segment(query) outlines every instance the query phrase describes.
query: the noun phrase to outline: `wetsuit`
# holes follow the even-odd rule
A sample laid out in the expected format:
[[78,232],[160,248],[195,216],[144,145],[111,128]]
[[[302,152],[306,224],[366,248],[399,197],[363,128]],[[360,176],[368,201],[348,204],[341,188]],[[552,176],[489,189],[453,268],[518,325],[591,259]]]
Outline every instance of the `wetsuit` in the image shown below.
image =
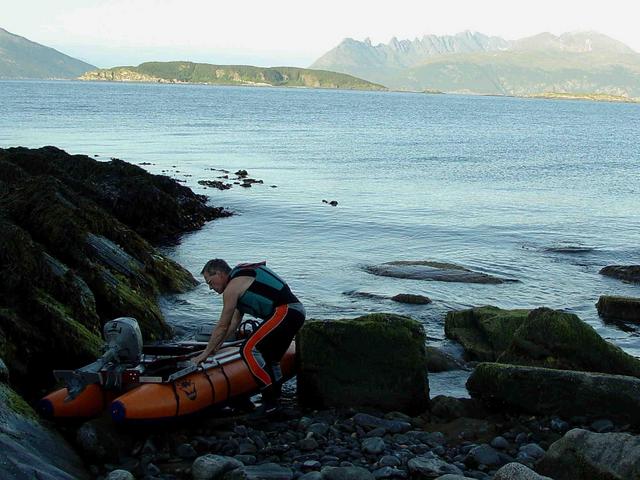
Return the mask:
[[263,388],[279,383],[282,378],[282,374],[279,363],[297,332],[303,324],[305,319],[305,311],[303,306],[284,281],[263,263],[253,264],[241,264],[232,269],[229,275],[230,279],[245,276],[256,278],[247,290],[239,297],[236,308],[243,314],[249,314],[261,320],[257,328],[244,343],[241,352],[251,372]]

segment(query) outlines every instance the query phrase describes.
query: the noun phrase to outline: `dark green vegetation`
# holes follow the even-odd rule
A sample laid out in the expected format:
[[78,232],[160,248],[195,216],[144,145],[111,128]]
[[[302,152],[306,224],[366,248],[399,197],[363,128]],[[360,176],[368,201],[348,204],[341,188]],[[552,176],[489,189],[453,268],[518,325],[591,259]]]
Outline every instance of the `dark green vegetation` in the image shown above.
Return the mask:
[[348,39],[316,61],[312,66],[350,74],[397,89],[418,91],[431,90],[447,92],[527,96],[552,93],[572,94],[595,100],[619,101],[619,97],[628,98],[640,97],[640,55],[622,43],[595,32],[564,34],[558,37],[550,34],[542,34],[512,42],[476,33],[465,32],[454,36],[443,37],[429,36],[411,41],[399,41],[394,39],[388,44],[373,45]]
[[292,67],[279,67],[267,68],[237,65],[217,65],[188,62],[147,62],[136,67],[128,66],[116,67],[109,69],[101,69],[85,73],[80,78],[85,80],[149,82],[174,83],[189,83],[231,85],[253,85],[345,89],[370,90],[387,90],[383,86],[363,80],[349,75],[327,71],[304,69]]
[[298,395],[302,404],[313,407],[366,405],[389,410],[423,411],[428,401],[428,389],[424,367],[426,360],[424,330],[418,322],[408,317],[385,313],[367,315],[353,319],[329,321],[307,321],[297,338],[297,358],[300,364],[298,379]]
[[97,68],[89,64],[68,56],[56,50],[31,41],[0,28],[0,78],[31,79],[69,79],[78,77],[85,72]]
[[148,174],[141,168],[116,159],[106,162],[98,162],[86,156],[67,154],[53,146],[35,150],[23,148],[0,149],[0,271],[0,356],[9,368],[13,385],[24,393],[35,394],[51,383],[51,368],[75,368],[95,359],[101,345],[101,328],[105,322],[119,316],[137,317],[145,339],[167,338],[171,333],[156,303],[157,295],[166,292],[183,292],[197,284],[189,272],[160,254],[149,242],[172,237],[183,231],[196,229],[206,221],[227,214],[220,209],[206,206],[205,199],[167,177]]

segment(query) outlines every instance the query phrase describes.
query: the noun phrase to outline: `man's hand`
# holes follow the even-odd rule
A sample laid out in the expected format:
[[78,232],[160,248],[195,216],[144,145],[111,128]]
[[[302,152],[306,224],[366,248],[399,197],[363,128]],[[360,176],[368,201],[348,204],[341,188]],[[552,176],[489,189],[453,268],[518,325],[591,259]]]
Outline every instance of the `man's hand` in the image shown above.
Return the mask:
[[207,359],[211,354],[210,354],[205,351],[206,352],[203,352],[197,356],[191,359],[192,363],[196,365],[197,366],[198,365]]

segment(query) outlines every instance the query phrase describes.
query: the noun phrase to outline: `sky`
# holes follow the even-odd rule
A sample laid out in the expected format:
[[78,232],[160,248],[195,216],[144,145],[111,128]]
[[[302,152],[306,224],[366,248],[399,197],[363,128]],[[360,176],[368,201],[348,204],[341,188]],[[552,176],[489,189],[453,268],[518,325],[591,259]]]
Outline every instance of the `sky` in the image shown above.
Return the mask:
[[556,34],[578,31],[595,31],[608,35],[640,52],[640,3],[633,0],[565,0],[509,0],[451,0],[434,2],[427,0],[400,0],[381,2],[373,0],[325,0],[321,2],[306,2],[298,0],[255,1],[182,0],[0,0],[0,27],[31,40],[51,47],[100,67],[136,65],[145,61],[187,60],[221,64],[248,64],[260,66],[307,66],[348,37],[360,40],[370,38],[373,43],[386,43],[393,37],[412,40],[428,34],[449,35],[468,30],[512,40],[545,32]]

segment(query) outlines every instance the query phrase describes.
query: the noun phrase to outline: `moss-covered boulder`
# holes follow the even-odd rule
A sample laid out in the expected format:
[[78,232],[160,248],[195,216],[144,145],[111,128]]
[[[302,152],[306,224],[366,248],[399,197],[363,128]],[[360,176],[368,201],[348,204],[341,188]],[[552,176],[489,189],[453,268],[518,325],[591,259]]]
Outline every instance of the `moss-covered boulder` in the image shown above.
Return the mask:
[[[55,368],[76,368],[95,359],[100,353],[102,324],[116,317],[131,316],[137,318],[145,340],[168,338],[172,334],[157,305],[158,295],[188,291],[198,283],[189,272],[158,252],[148,241],[173,235],[178,231],[194,228],[215,215],[215,211],[205,205],[205,200],[171,179],[150,175],[139,168],[120,161],[98,162],[85,156],[71,156],[53,147],[34,150],[19,148],[0,151],[0,269],[4,273],[0,278],[0,356],[6,362],[18,391],[36,397],[53,382],[51,370]],[[134,219],[131,212],[137,212],[140,222]]]
[[529,310],[505,310],[492,306],[484,306],[465,310],[448,312],[445,319],[445,335],[449,338],[457,341],[464,347],[466,356],[471,360],[494,361],[506,350],[512,341],[514,332],[523,324],[529,314]]
[[596,373],[518,366],[493,363],[482,363],[477,366],[467,382],[467,387],[472,397],[480,400],[488,406],[496,409],[540,415],[559,415],[564,417],[579,416],[609,418],[640,425],[640,379],[634,377]]
[[484,361],[496,361],[500,363],[597,372],[636,376],[640,377],[640,361],[604,339],[591,327],[574,314],[546,308],[531,310],[503,310],[496,307],[487,306],[448,313],[445,320],[445,335],[449,338],[456,340],[465,348],[465,354],[469,359]]
[[617,296],[601,296],[596,305],[599,315],[604,318],[614,320],[622,320],[624,321],[640,323],[640,298],[625,297]]
[[628,354],[618,347],[606,341],[591,327],[574,314],[543,308],[532,311],[520,327],[514,332],[512,343],[498,359],[499,363],[504,363],[562,369],[608,373],[640,377],[640,360]]
[[79,480],[92,478],[85,469],[82,461],[61,436],[43,426],[38,420],[36,414],[24,400],[6,384],[0,383],[0,477],[4,480],[19,480],[29,478],[39,478],[67,480]]
[[413,413],[425,410],[428,402],[428,382],[425,367],[425,334],[421,325],[411,318],[392,314],[382,313],[367,315],[353,319],[335,320],[308,320],[297,337],[298,380],[298,396],[301,404],[315,408],[335,406],[368,406],[386,410],[399,410]]

